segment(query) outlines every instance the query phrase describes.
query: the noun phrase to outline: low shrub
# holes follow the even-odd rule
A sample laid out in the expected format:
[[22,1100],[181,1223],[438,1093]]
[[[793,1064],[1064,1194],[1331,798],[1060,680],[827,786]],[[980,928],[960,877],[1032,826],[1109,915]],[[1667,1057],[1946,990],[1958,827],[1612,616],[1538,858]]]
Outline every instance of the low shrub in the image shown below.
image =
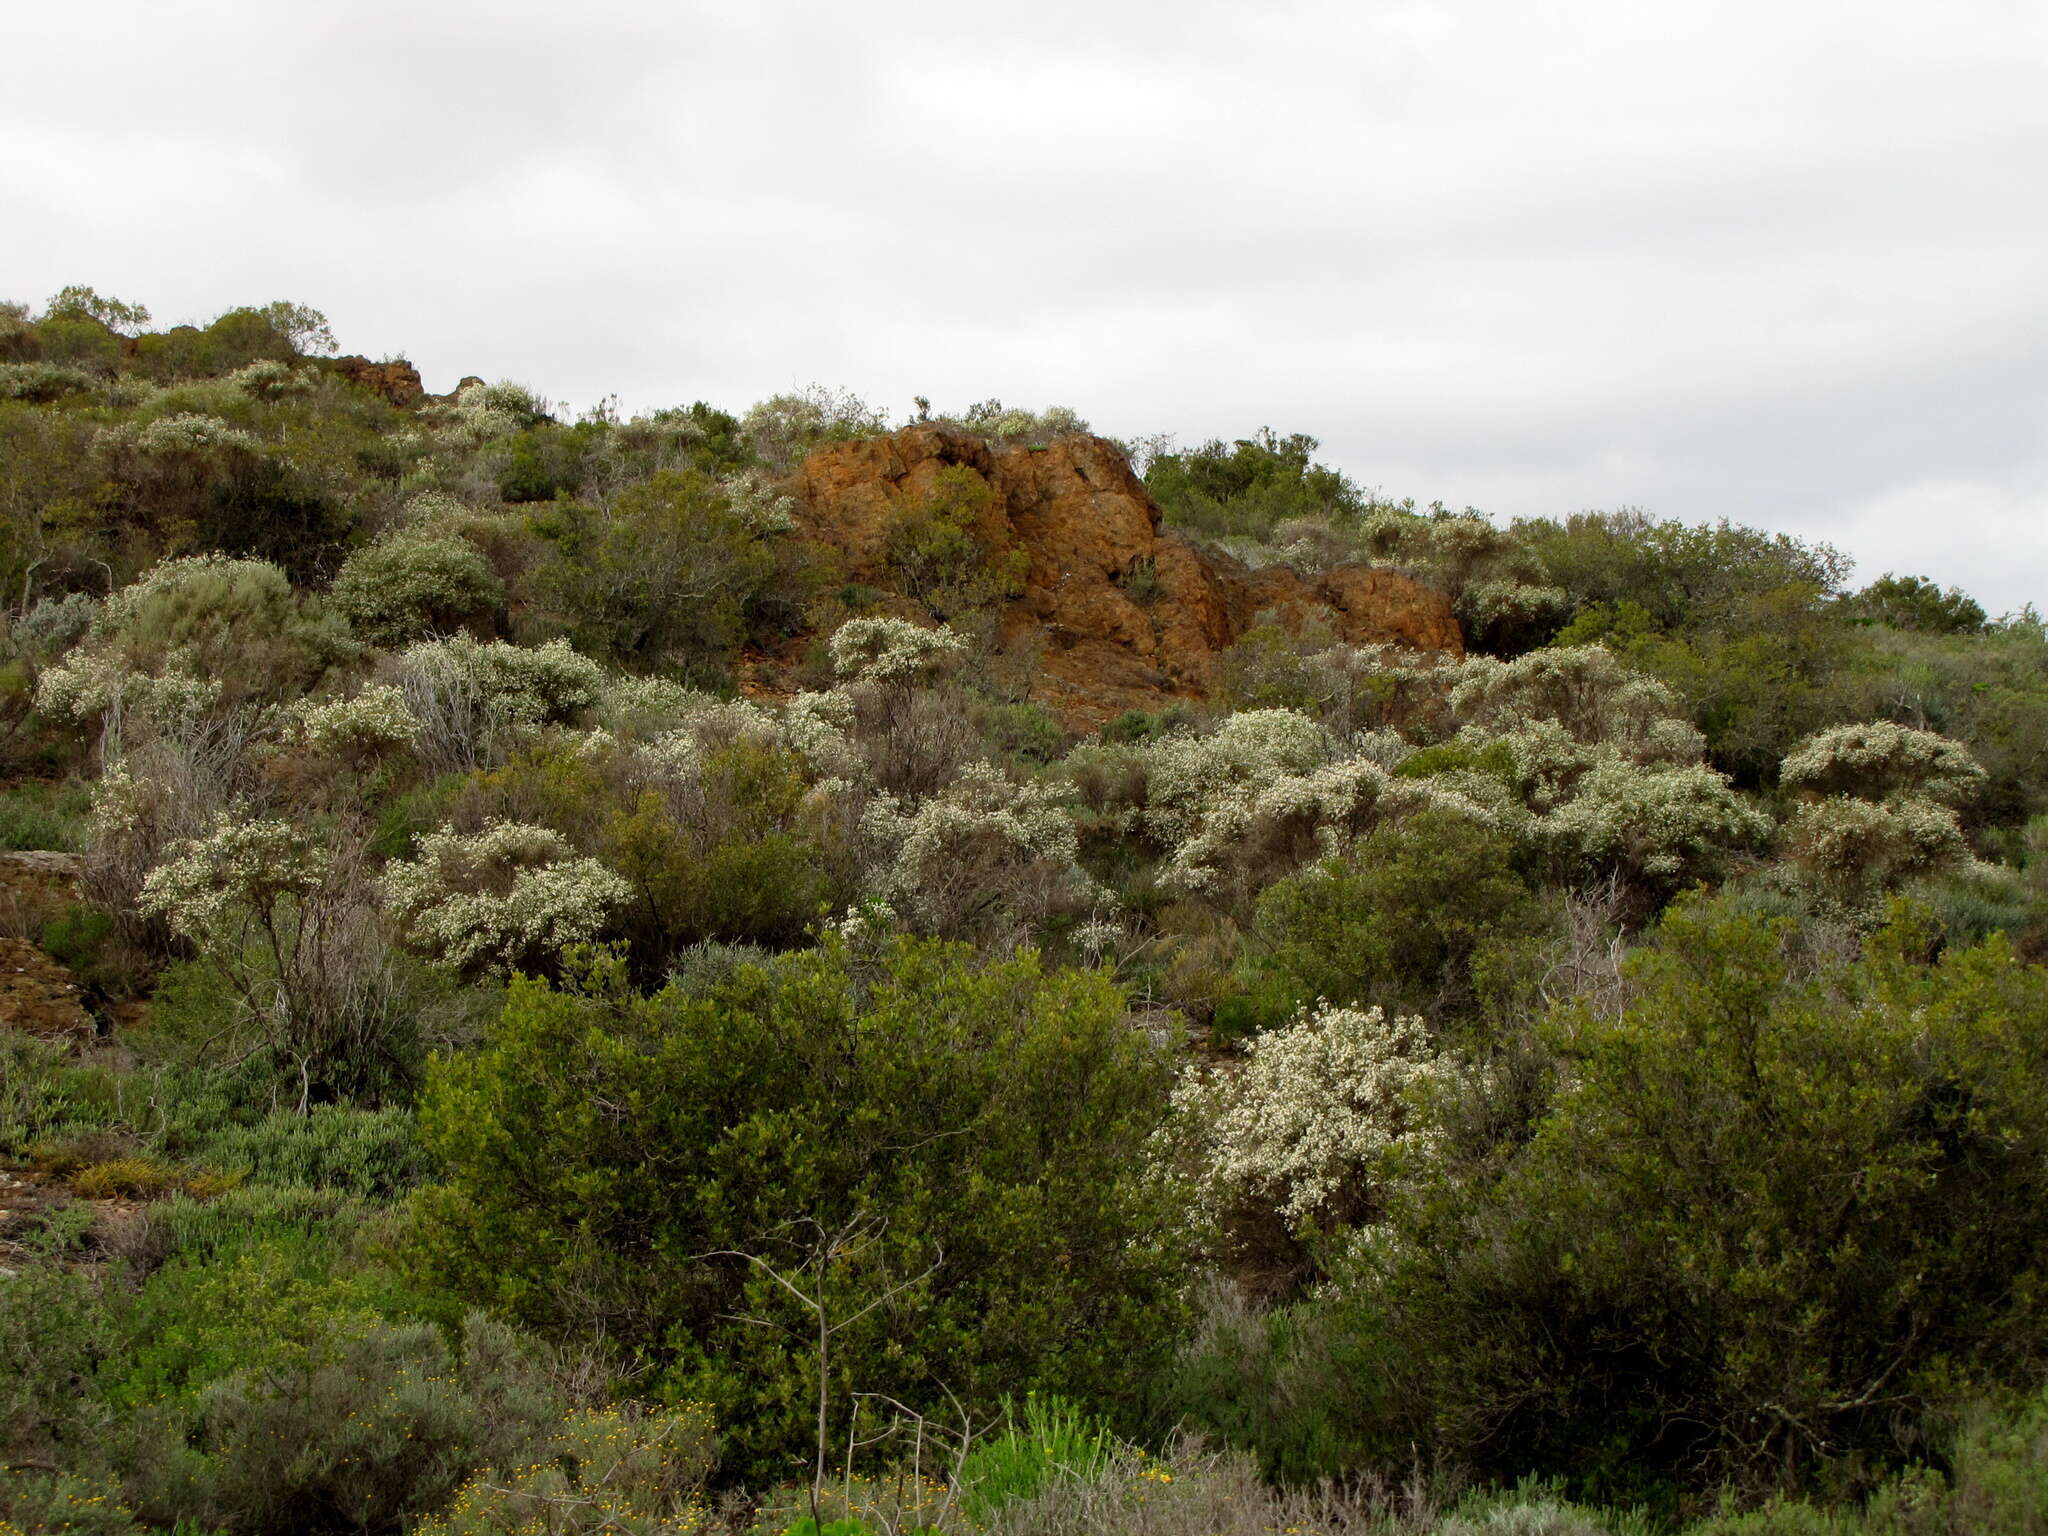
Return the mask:
[[959,1465],[956,1476],[962,1508],[970,1518],[980,1523],[1008,1504],[1031,1498],[1055,1478],[1089,1479],[1098,1477],[1119,1445],[1108,1425],[1063,1397],[1033,1393],[1026,1396],[1020,1423],[1013,1419],[1003,1434],[975,1445]]

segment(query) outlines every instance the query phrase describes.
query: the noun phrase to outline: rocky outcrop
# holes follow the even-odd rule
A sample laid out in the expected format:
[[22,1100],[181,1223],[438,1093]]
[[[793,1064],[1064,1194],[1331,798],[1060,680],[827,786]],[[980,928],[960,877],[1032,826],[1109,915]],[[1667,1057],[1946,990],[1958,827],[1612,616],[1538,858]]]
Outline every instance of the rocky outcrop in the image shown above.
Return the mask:
[[90,1042],[96,1034],[96,1025],[83,1004],[79,986],[68,969],[25,940],[0,937],[0,1028],[51,1040]]
[[347,356],[333,360],[332,367],[350,381],[378,393],[395,405],[408,408],[418,404],[425,398],[423,382],[415,367],[403,358],[374,363],[364,356]]
[[889,536],[901,515],[946,492],[943,477],[964,468],[995,492],[980,501],[976,531],[985,547],[1001,555],[1020,550],[1028,561],[1023,594],[1004,614],[1004,636],[1015,643],[1045,637],[1038,695],[1074,725],[1093,725],[1131,708],[1155,709],[1176,698],[1202,696],[1214,684],[1216,657],[1265,613],[1293,629],[1316,617],[1351,644],[1397,644],[1461,655],[1462,638],[1445,596],[1395,572],[1340,566],[1313,578],[1281,566],[1253,570],[1163,528],[1159,510],[1115,443],[1093,436],[1071,436],[1041,446],[998,446],[953,427],[925,422],[882,438],[829,445],[812,453],[794,478],[800,521],[808,536],[839,551],[849,579],[887,586]]

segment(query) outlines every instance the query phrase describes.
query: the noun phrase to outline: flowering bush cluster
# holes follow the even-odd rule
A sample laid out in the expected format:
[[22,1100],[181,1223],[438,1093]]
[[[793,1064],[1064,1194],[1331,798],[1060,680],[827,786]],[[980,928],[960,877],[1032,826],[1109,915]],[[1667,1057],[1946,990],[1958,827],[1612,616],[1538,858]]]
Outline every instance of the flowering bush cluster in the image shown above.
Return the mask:
[[497,821],[478,833],[464,835],[448,827],[420,838],[414,859],[393,862],[383,874],[381,889],[405,940],[436,963],[463,974],[501,974],[517,968],[548,968],[568,946],[589,942],[602,931],[611,912],[632,894],[624,881],[593,858],[577,857],[568,840],[548,828]]
[[1103,895],[1078,866],[1078,835],[1072,818],[1052,788],[1014,783],[990,764],[972,764],[951,786],[908,809],[886,794],[876,797],[867,808],[862,830],[880,846],[894,850],[879,881],[879,891],[923,931],[949,937],[1013,938],[1027,934],[1055,914],[1084,910]]
[[1186,1074],[1174,1092],[1171,1146],[1195,1148],[1193,1176],[1204,1214],[1226,1224],[1263,1211],[1276,1212],[1293,1234],[1367,1221],[1378,1211],[1386,1183],[1397,1174],[1396,1155],[1423,1152],[1433,1137],[1423,1099],[1432,1087],[1450,1082],[1455,1071],[1418,1018],[1389,1018],[1377,1007],[1365,1009],[1320,1004],[1248,1043],[1241,1070]]
[[477,548],[454,532],[426,523],[403,526],[348,557],[331,588],[332,601],[358,635],[375,645],[398,646],[487,617],[503,599],[503,585]]
[[928,627],[893,618],[855,618],[838,627],[828,645],[835,674],[848,683],[885,683],[902,685],[939,676],[966,654],[966,641],[947,625]]

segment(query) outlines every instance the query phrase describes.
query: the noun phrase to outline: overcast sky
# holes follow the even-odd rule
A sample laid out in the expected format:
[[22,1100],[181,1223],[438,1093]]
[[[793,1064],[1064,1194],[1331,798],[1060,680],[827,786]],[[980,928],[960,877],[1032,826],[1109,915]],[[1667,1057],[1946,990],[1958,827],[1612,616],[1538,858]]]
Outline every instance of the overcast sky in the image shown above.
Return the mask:
[[8,7],[0,128],[0,296],[36,302],[70,281],[151,306],[161,324],[284,296],[325,310],[345,351],[411,357],[436,391],[465,374],[515,378],[579,409],[615,391],[629,410],[708,399],[732,409],[813,380],[852,389],[900,418],[912,400],[1072,405],[1109,434],[1245,435],[1263,423],[1320,437],[1325,458],[1386,495],[1475,505],[1502,519],[1632,504],[1688,520],[1724,517],[1839,543],[1867,581],[1889,568],[1963,585],[1996,612],[2048,599],[2048,5],[2039,0],[1348,3],[829,4],[830,0],[293,4],[282,0],[100,0]]

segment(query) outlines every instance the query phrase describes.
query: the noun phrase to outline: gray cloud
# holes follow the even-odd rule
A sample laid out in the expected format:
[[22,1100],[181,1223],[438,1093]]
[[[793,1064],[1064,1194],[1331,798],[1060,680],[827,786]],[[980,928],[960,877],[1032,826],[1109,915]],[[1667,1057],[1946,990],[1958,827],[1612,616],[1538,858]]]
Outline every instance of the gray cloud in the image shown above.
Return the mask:
[[1312,433],[1365,484],[1514,517],[1626,503],[1689,519],[1725,516],[1841,543],[1868,576],[1891,567],[1966,585],[1995,609],[2048,598],[2048,27],[2048,11],[2020,0],[1858,4],[1746,0],[1693,8],[1597,3],[1046,4],[1004,10],[786,0],[763,4],[359,4],[345,8],[107,0],[10,18],[11,87],[0,103],[0,272],[25,300],[82,280],[184,319],[282,295],[319,304],[352,350],[408,353],[439,387],[467,372],[516,377],[580,406],[616,390],[632,407],[708,398],[733,406],[818,378],[904,410],[911,396],[1073,403],[1106,430],[1235,436],[1263,423]]

